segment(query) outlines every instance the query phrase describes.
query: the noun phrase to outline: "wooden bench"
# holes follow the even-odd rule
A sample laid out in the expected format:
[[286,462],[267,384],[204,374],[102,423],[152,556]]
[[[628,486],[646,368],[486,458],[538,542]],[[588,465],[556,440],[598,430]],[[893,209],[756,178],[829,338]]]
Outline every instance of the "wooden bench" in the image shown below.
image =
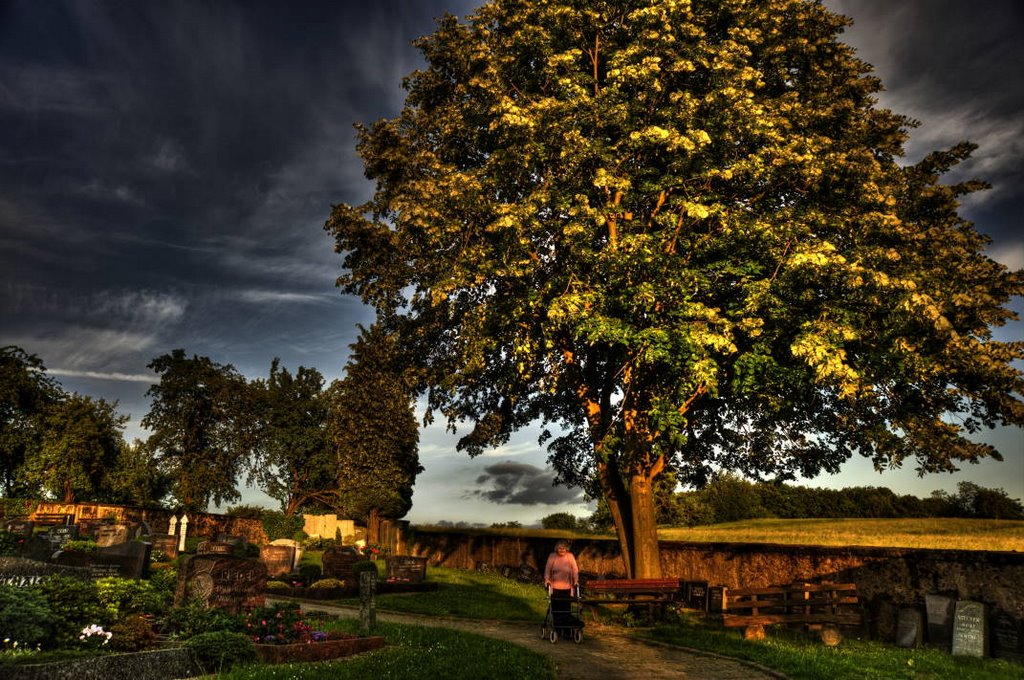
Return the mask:
[[787,586],[746,589],[723,589],[721,621],[725,627],[744,627],[746,637],[759,637],[763,635],[763,626],[777,624],[800,624],[822,631],[822,639],[828,644],[837,644],[841,639],[835,627],[842,625],[851,626],[861,625],[862,619],[855,583],[795,583]]
[[615,604],[642,605],[647,607],[650,618],[654,619],[656,614],[663,615],[666,604],[678,599],[680,592],[680,581],[676,579],[603,579],[586,581],[581,588],[581,603],[589,609],[594,619],[598,620],[596,606]]

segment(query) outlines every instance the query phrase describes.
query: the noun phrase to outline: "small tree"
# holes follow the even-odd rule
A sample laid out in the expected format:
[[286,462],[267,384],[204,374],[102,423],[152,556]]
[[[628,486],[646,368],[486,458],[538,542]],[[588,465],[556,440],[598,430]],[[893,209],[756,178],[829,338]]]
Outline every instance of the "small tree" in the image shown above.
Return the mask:
[[577,517],[568,512],[561,512],[548,515],[541,519],[541,524],[544,529],[573,530],[580,528],[580,523]]
[[27,496],[36,496],[39,490],[26,485],[27,479],[18,472],[28,454],[38,449],[44,428],[42,421],[50,406],[59,399],[63,392],[52,378],[46,375],[42,359],[15,346],[0,347],[0,489],[4,497]]

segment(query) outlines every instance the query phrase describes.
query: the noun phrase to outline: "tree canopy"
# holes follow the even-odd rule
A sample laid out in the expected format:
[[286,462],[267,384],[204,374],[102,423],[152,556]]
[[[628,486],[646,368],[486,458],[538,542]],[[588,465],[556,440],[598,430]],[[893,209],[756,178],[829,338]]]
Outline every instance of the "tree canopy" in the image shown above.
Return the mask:
[[251,406],[245,378],[230,365],[221,365],[206,357],[188,357],[181,348],[152,359],[148,366],[159,375],[159,381],[146,392],[152,399],[150,409],[141,424],[152,431],[148,443],[153,449],[162,468],[174,478],[172,492],[179,505],[190,510],[204,510],[211,500],[217,505],[240,498],[237,481],[252,444]]
[[876,105],[880,83],[839,37],[848,20],[805,0],[493,0],[463,22],[448,15],[418,44],[427,65],[406,78],[407,102],[399,116],[360,128],[359,151],[377,191],[365,205],[336,205],[326,225],[345,261],[339,285],[377,308],[379,320],[400,333],[401,352],[419,366],[430,409],[470,428],[459,444],[472,455],[506,440],[512,430],[538,420],[552,425],[549,452],[562,481],[604,496],[615,520],[628,573],[641,576],[659,573],[651,485],[666,468],[698,485],[717,468],[780,478],[836,471],[852,455],[868,456],[879,470],[913,460],[922,471],[942,471],[998,452],[967,437],[983,427],[1024,424],[1021,344],[994,341],[991,329],[1014,317],[1006,301],[1022,293],[1022,277],[983,255],[986,239],[957,213],[959,198],[981,184],[942,185],[938,178],[971,151],[966,143],[905,168],[899,161],[912,121]]
[[26,353],[21,347],[5,346],[0,349],[0,484],[4,496],[11,497],[30,492],[28,487],[18,473],[27,456],[38,449],[44,429],[42,421],[49,406],[59,398],[61,391],[58,385],[46,374],[43,362],[38,356]]
[[361,330],[345,369],[345,378],[333,383],[329,391],[329,431],[336,458],[337,511],[349,517],[366,518],[373,532],[377,517],[401,518],[409,511],[416,477],[422,470],[418,454],[418,426],[405,370],[396,351],[395,338],[378,326]]

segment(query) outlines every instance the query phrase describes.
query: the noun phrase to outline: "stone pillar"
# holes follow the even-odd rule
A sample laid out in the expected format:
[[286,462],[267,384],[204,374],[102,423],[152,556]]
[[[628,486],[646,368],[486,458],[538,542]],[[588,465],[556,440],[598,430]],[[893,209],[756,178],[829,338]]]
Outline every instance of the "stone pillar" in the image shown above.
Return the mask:
[[183,515],[180,521],[179,547],[178,548],[179,552],[185,552],[186,540],[187,528],[189,521],[187,515]]
[[360,610],[359,619],[361,632],[367,634],[376,626],[376,620],[375,601],[377,574],[373,571],[361,571],[359,576]]

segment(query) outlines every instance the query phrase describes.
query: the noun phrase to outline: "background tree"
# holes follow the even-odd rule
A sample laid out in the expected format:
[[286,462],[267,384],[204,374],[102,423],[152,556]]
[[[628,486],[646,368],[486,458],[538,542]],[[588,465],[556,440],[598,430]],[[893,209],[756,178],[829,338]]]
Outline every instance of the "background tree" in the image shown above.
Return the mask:
[[122,442],[116,464],[109,472],[109,496],[104,499],[110,502],[144,507],[159,506],[165,497],[171,493],[172,480],[169,474],[161,469],[156,453],[148,441],[136,439],[132,443]]
[[418,459],[418,428],[406,376],[396,351],[395,339],[376,325],[368,330],[361,328],[359,338],[351,347],[352,351],[343,379],[332,384],[330,389],[329,432],[336,455],[337,506],[342,515],[367,518],[368,529],[375,532],[379,517],[401,518],[409,511],[416,476],[423,470]]
[[47,407],[43,423],[44,428],[39,447],[28,454],[20,471],[28,484],[40,488],[50,497],[65,503],[101,500],[108,496],[110,487],[109,475],[115,469],[124,443],[123,432],[127,417],[116,412],[116,403],[71,393]]
[[304,507],[309,509],[317,505],[328,506],[335,497],[336,470],[333,450],[327,442],[327,404],[322,375],[314,368],[300,367],[294,376],[274,358],[266,381],[257,381],[253,386],[256,410],[252,416],[257,422],[249,482],[255,482],[267,495],[279,501],[285,514],[291,516]]
[[359,151],[377,191],[366,205],[336,205],[327,224],[346,260],[339,285],[377,307],[379,321],[399,331],[401,353],[419,364],[430,411],[472,427],[458,445],[474,456],[535,419],[556,425],[548,450],[561,481],[603,496],[613,517],[629,576],[660,575],[652,488],[663,470],[674,469],[683,483],[703,484],[715,469],[780,478],[837,471],[853,455],[865,455],[881,470],[915,459],[921,472],[942,471],[998,452],[965,436],[987,426],[1024,423],[1024,379],[1011,362],[1022,357],[1021,344],[993,341],[990,329],[1014,316],[1005,303],[1022,292],[1022,278],[981,254],[986,240],[957,214],[958,198],[980,185],[942,186],[938,177],[969,153],[969,145],[938,153],[907,169],[897,164],[911,121],[875,105],[879,83],[838,37],[847,20],[804,0],[629,0],[493,0],[465,22],[444,16],[434,34],[418,41],[427,65],[404,81],[409,94],[400,116],[360,129]]
[[5,497],[35,496],[38,490],[25,485],[26,480],[17,473],[29,453],[38,449],[42,432],[42,419],[49,406],[57,400],[62,393],[59,387],[45,372],[45,368],[41,359],[15,346],[0,347],[0,489]]
[[152,431],[149,442],[162,469],[173,478],[173,496],[187,510],[205,510],[211,499],[216,505],[241,498],[237,488],[237,479],[253,441],[252,422],[249,416],[252,406],[247,381],[230,365],[221,365],[204,356],[188,358],[181,348],[153,359],[148,366],[159,375],[159,381],[146,392],[152,398],[150,410],[142,421],[142,425]]

